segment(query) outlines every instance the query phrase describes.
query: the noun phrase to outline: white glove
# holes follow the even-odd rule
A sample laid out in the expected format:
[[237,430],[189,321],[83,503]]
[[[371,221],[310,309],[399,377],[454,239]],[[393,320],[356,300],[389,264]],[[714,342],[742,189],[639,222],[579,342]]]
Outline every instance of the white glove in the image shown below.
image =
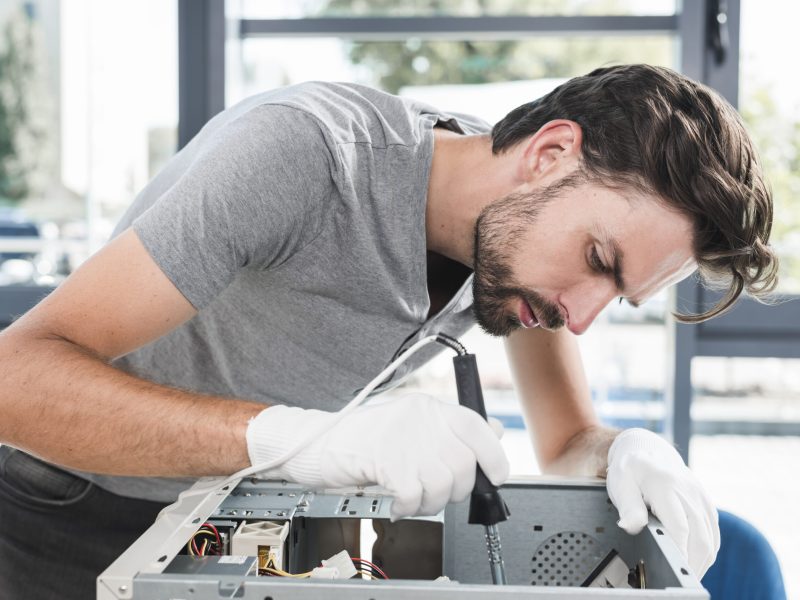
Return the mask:
[[[449,502],[461,502],[469,496],[474,485],[477,460],[487,476],[496,486],[502,484],[509,475],[509,464],[495,430],[474,411],[457,405],[446,404],[424,394],[411,394],[383,403],[359,407],[343,417],[281,466],[268,472],[268,476],[286,479],[316,488],[377,484],[387,489],[394,497],[391,508],[392,520],[416,514],[435,515]],[[246,435],[249,456],[253,466],[279,458],[313,431],[318,431],[337,419],[337,413],[275,405],[266,409],[250,421]]]
[[697,479],[684,463],[676,449],[658,435],[643,429],[628,429],[618,435],[608,451],[607,491],[620,515],[619,526],[630,534],[637,534],[648,522],[648,507],[659,520],[687,559],[692,569],[699,579],[715,561],[720,543],[717,510]]

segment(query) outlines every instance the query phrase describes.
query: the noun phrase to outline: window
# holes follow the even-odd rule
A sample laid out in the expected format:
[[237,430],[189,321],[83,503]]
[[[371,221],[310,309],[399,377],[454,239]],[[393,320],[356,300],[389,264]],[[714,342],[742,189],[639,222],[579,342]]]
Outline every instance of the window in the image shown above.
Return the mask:
[[796,200],[800,191],[800,83],[792,76],[794,52],[778,40],[793,40],[796,36],[793,25],[800,16],[800,6],[794,3],[762,2],[743,0],[742,6],[740,89],[740,110],[760,149],[763,166],[772,185],[775,203],[775,221],[773,239],[782,259],[780,292],[796,294],[800,292],[800,208]]
[[[41,0],[6,3],[0,16],[0,99],[0,284],[55,284],[109,237],[114,225],[136,194],[175,151],[177,115],[177,1],[143,0],[109,3],[98,0]],[[24,107],[16,113],[9,108],[15,104]]]

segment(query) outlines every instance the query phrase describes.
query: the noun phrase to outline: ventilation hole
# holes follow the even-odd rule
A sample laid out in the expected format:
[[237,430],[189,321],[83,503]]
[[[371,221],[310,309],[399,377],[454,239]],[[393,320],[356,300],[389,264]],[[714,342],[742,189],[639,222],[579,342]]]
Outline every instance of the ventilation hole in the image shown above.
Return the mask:
[[689,575],[689,573],[685,568],[681,568],[681,573],[684,575]]
[[543,529],[542,525],[534,525],[533,527],[534,531],[542,531]]
[[664,532],[660,529],[656,529],[656,533],[659,535],[664,535]]
[[158,562],[162,562],[166,561],[167,557],[167,555],[164,555],[159,558],[158,557]]

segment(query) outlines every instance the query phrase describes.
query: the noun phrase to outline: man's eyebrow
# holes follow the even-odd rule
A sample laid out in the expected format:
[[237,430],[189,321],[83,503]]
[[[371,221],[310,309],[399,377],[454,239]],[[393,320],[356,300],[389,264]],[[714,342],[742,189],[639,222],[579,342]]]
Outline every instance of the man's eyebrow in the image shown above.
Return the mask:
[[[606,239],[611,255],[610,259],[612,263],[612,271],[616,287],[620,293],[623,297],[627,286],[625,282],[622,267],[623,253],[615,241],[608,236]],[[634,300],[626,299],[629,304],[635,308],[639,307],[640,303]]]

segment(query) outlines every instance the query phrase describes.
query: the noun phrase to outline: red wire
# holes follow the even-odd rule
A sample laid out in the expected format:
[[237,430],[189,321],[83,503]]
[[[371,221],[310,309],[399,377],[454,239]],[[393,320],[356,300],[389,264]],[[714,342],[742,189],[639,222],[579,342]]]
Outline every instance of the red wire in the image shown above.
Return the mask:
[[[211,530],[214,534],[216,539],[218,551],[221,553],[222,549],[222,545],[220,536],[218,531],[215,526],[210,523],[206,522],[200,529],[207,528]],[[202,556],[198,547],[196,543],[196,535],[201,531],[199,530],[192,539],[191,544],[192,548],[196,555]]]
[[389,579],[387,575],[378,567],[372,563],[364,559],[358,558],[352,558],[353,561],[358,561],[363,563],[367,565],[373,569],[378,573],[385,579]]
[[206,523],[204,523],[203,527],[207,527],[213,531],[216,537],[217,543],[221,549],[222,544],[221,541],[220,535],[216,527],[207,521]]

